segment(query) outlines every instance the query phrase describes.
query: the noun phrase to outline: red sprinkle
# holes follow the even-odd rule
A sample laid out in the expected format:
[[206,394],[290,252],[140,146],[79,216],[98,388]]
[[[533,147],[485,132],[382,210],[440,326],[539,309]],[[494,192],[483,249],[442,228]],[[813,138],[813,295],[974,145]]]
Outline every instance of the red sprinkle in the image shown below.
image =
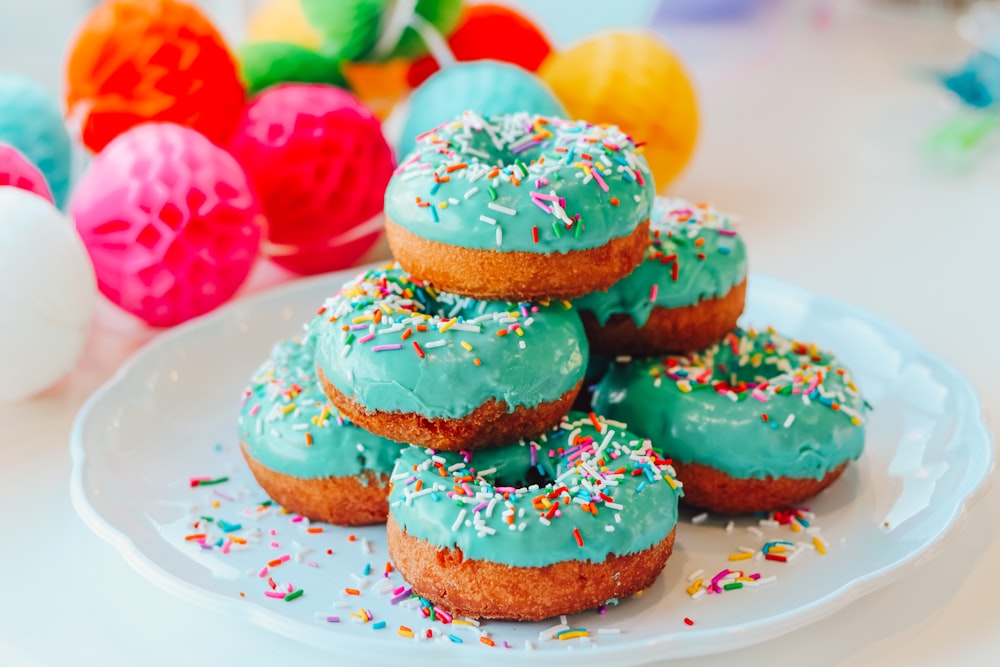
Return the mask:
[[694,623],[695,622],[691,619],[687,617],[684,618],[684,623],[689,626],[692,626]]
[[765,555],[765,559],[784,563],[787,562],[787,557],[782,555],[768,553]]
[[583,547],[584,543],[581,535],[578,528],[573,528],[573,534],[575,539],[579,547]]
[[425,358],[425,354],[424,352],[417,342],[418,341],[412,341],[412,344],[417,354],[420,358]]

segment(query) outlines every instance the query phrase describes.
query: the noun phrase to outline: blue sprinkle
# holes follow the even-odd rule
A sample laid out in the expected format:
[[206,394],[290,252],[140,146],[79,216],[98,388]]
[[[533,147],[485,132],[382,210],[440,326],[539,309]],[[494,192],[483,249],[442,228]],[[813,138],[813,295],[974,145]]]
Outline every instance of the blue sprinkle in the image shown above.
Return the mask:
[[726,246],[721,246],[717,249],[720,254],[727,255],[731,254],[731,248]]
[[383,620],[381,621],[375,622],[372,626],[373,631],[374,630],[380,630],[386,627],[387,623]]
[[367,576],[370,575],[371,571],[371,564],[369,563],[365,565],[363,572],[363,576]]
[[435,195],[438,191],[440,186],[440,182],[436,182],[431,186],[429,194],[431,195]]
[[459,637],[453,634],[449,634],[448,637],[453,643],[463,643],[463,640]]
[[439,218],[438,213],[435,206],[433,206],[433,205],[429,207],[433,220],[435,223],[439,222]]
[[232,524],[220,519],[217,521],[217,525],[226,533],[229,533],[238,530],[242,529],[242,524],[236,523],[237,524]]
[[634,179],[630,176],[628,172],[622,172],[621,174],[622,180],[629,183],[634,182]]
[[644,480],[644,481],[640,482],[638,486],[636,488],[636,492],[637,494],[642,492],[646,485],[646,481]]

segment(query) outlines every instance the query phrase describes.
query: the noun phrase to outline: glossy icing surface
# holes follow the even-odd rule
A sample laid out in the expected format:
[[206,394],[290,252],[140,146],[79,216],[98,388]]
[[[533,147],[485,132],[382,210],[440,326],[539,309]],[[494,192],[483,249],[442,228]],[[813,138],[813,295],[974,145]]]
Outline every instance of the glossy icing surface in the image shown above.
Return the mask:
[[493,561],[521,567],[538,567],[569,560],[604,561],[609,554],[624,555],[638,552],[661,542],[676,525],[678,499],[682,493],[671,466],[647,441],[627,431],[624,424],[571,412],[561,424],[539,440],[468,453],[438,452],[412,446],[403,451],[392,475],[392,488],[389,499],[391,515],[408,534],[443,548],[459,547],[467,559]]
[[770,330],[759,333],[737,329],[718,344],[698,354],[616,363],[596,388],[593,409],[612,418],[627,421],[635,432],[651,438],[654,444],[680,463],[702,463],[737,478],[820,478],[844,462],[858,458],[862,452],[865,436],[864,415],[868,407],[847,371],[832,354],[818,350],[815,345],[790,340]]
[[313,479],[356,475],[366,470],[386,474],[390,472],[403,445],[370,433],[341,418],[335,408],[331,406],[317,382],[314,360],[314,346],[310,340],[291,339],[275,344],[269,359],[258,369],[245,392],[238,423],[240,438],[253,458],[272,470],[298,478]]
[[412,412],[434,418],[457,418],[467,415],[492,398],[506,402],[510,411],[519,405],[532,406],[554,400],[569,391],[584,377],[589,349],[578,313],[568,303],[534,304],[479,301],[437,291],[412,280],[396,265],[372,270],[348,284],[328,300],[309,327],[317,337],[317,364],[338,390],[370,410]]
[[603,326],[613,314],[625,313],[640,327],[647,322],[654,307],[674,308],[696,304],[702,300],[725,295],[746,277],[747,263],[745,244],[735,228],[732,218],[707,204],[693,204],[685,200],[672,198],[657,198],[650,219],[650,242],[643,262],[630,274],[613,285],[605,292],[596,292],[574,300],[575,307],[593,312],[599,323]]
[[655,191],[648,165],[630,138],[614,126],[600,127],[588,123],[521,113],[486,118],[467,111],[462,116],[418,137],[416,150],[401,162],[386,191],[385,212],[393,221],[417,235],[436,242],[476,249],[548,254],[603,246],[609,240],[627,235],[649,216]]

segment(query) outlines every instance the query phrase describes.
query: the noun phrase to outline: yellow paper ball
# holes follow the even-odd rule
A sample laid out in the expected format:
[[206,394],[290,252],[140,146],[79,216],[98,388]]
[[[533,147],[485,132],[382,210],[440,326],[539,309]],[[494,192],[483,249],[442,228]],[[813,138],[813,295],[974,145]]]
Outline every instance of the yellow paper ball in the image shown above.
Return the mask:
[[678,58],[653,35],[640,32],[612,31],[599,34],[575,45],[566,51],[552,53],[538,72],[561,100],[572,117],[599,123],[615,124],[633,136],[636,141],[645,143],[644,151],[653,173],[657,190],[663,192],[689,162],[696,142],[698,127],[697,103],[692,84]]
[[322,36],[308,21],[299,0],[269,0],[251,17],[247,30],[248,43],[275,42],[287,43],[313,50],[319,50],[323,40]]

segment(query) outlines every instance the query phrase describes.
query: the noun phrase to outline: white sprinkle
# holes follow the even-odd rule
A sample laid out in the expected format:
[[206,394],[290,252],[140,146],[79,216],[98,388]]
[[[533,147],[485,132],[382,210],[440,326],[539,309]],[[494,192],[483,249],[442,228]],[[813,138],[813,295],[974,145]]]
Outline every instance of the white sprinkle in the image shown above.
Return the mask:
[[756,553],[756,549],[747,547],[739,546],[738,549],[739,552],[754,554]]
[[787,428],[791,426],[795,419],[795,415],[793,414],[789,414],[783,424],[784,428]]
[[754,526],[748,526],[747,531],[756,537],[761,538],[764,536],[763,532]]
[[773,582],[777,579],[776,575],[770,575],[772,576],[762,578],[757,580],[756,584],[759,586],[769,584]]
[[687,581],[692,582],[700,577],[704,574],[704,569],[698,569],[690,574]]
[[431,341],[424,344],[424,349],[431,349],[441,347],[446,345],[447,341],[442,339],[442,340]]
[[517,215],[515,209],[500,205],[495,202],[489,202],[487,207],[493,210],[511,216]]
[[453,197],[449,197],[448,200],[449,204],[454,205],[459,205],[461,201]]
[[778,527],[779,525],[778,521],[767,519],[761,519],[758,523],[759,526],[763,528],[771,528]]
[[621,634],[620,628],[598,628],[598,634]]
[[497,226],[496,231],[496,245],[498,246],[502,245],[502,231],[501,227]]
[[472,187],[464,194],[464,198],[467,200],[478,192],[479,192],[479,188],[477,187]]
[[734,521],[730,520],[727,524],[725,529],[727,534],[733,532],[734,526]]
[[697,515],[691,518],[691,523],[696,525],[705,522],[709,517],[709,515],[706,511],[702,513]]
[[457,532],[461,526],[463,522],[467,512],[468,511],[464,508],[460,510],[460,511],[456,519],[451,528],[452,532]]
[[361,542],[362,553],[369,554],[373,553],[372,542],[368,539],[364,537]]
[[690,597],[694,600],[698,599],[706,594],[707,589],[703,588],[701,588]]
[[495,218],[489,217],[485,215],[480,215],[479,220],[486,223],[493,225],[497,225],[497,221]]

